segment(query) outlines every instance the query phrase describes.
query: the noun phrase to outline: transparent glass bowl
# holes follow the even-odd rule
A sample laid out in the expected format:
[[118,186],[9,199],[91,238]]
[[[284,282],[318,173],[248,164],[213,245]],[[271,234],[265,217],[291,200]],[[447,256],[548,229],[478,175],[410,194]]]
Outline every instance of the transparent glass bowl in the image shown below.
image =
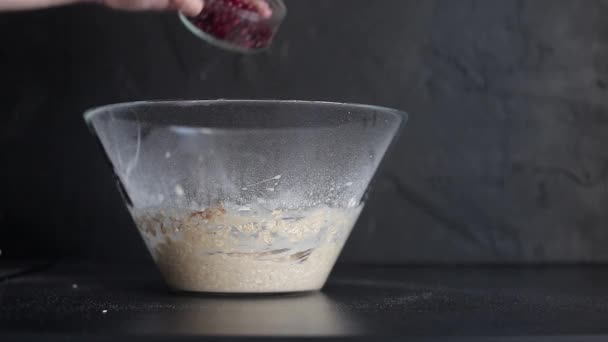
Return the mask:
[[[270,46],[287,12],[286,8],[282,0],[206,0],[204,10],[195,17],[187,17],[180,13],[179,15],[182,22],[194,35],[211,44],[227,50],[244,53],[251,53],[263,51]],[[236,6],[243,3],[248,5],[249,9]]]
[[125,201],[148,248],[169,286],[177,290],[231,293],[291,292],[317,290],[323,286],[363,206],[363,199],[371,179],[406,115],[396,110],[374,106],[321,102],[279,101],[218,100],[210,101],[139,102],[105,106],[87,111],[85,119],[100,142],[112,166]]

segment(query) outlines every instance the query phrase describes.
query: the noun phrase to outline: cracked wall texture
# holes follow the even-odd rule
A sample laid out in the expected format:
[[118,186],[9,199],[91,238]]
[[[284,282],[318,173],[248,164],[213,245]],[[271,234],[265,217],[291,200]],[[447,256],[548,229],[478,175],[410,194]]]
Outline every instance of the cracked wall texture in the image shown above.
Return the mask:
[[407,110],[412,118],[380,173],[362,217],[341,260],[357,262],[533,262],[602,262],[608,260],[608,1],[594,0],[435,0],[406,1],[391,0],[287,0],[290,13],[271,52],[245,57],[223,52],[197,42],[171,14],[129,15],[86,6],[27,13],[0,15],[0,72],[2,76],[0,104],[0,175],[4,185],[0,202],[0,248],[9,256],[57,255],[67,257],[113,258],[143,258],[145,252],[121,202],[108,169],[82,121],[80,112],[93,105],[140,99],[181,98],[267,98],[348,101],[385,105]]

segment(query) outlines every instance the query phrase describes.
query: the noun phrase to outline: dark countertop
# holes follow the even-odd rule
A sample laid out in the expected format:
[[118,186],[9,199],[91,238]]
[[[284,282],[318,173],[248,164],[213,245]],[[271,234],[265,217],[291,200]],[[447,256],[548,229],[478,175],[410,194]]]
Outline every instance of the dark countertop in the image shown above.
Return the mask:
[[185,339],[196,337],[300,336],[319,337],[344,336],[408,336],[426,340],[489,336],[533,340],[554,340],[557,335],[563,340],[586,338],[590,340],[608,338],[608,266],[529,267],[411,267],[343,266],[336,269],[323,293],[244,297],[224,297],[171,293],[164,286],[159,276],[151,265],[115,265],[58,263],[54,265],[35,264],[35,270],[18,275],[19,266],[6,264],[0,270],[0,340],[61,339],[131,340],[140,337],[181,337]]

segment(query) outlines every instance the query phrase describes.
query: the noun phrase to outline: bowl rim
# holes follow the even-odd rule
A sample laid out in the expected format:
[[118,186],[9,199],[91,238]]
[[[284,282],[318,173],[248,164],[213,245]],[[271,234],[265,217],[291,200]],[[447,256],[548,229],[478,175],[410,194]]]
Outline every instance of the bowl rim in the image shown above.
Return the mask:
[[409,118],[409,114],[404,111],[388,107],[356,103],[324,101],[296,100],[251,99],[216,99],[214,100],[160,100],[142,101],[122,102],[93,107],[85,111],[83,115],[86,123],[91,124],[95,117],[117,110],[132,107],[148,105],[167,105],[178,106],[197,105],[210,106],[220,104],[274,104],[334,106],[349,108],[355,108],[381,112],[392,116],[400,121],[400,124],[405,124]]

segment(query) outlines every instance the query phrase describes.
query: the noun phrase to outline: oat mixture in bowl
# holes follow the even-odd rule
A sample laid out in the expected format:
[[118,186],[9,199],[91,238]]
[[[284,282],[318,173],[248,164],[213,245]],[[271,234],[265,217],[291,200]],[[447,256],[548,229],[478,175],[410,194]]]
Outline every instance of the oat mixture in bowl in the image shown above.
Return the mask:
[[345,242],[360,212],[360,207],[344,209],[321,207],[304,211],[291,210],[254,213],[229,210],[220,207],[199,211],[151,208],[132,211],[135,221],[160,270],[170,286],[190,291],[219,292],[286,292],[305,291],[322,287]]

